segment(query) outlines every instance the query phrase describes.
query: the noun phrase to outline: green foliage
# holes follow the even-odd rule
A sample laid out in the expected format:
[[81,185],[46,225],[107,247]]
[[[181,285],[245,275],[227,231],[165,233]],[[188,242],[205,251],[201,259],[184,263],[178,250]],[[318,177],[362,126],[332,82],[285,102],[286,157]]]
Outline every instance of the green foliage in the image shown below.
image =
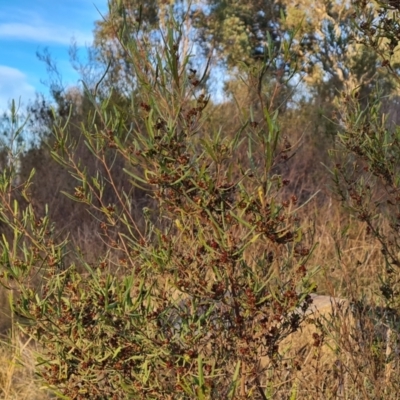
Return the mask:
[[[112,92],[106,98],[87,88],[86,94],[92,105],[92,112],[79,129],[88,152],[83,159],[77,150],[78,143],[68,129],[72,117],[55,119],[53,158],[74,177],[77,186],[66,196],[85,206],[98,223],[94,234],[108,246],[93,263],[86,262],[84,253],[71,265],[64,263],[67,241],[55,236],[47,212],[40,218],[29,195],[30,179],[16,188],[5,178],[0,193],[0,220],[11,228],[13,235],[2,238],[4,285],[12,278],[21,296],[15,310],[31,325],[25,329],[44,347],[38,357],[38,372],[45,383],[61,398],[125,398],[164,399],[266,397],[263,389],[267,375],[273,375],[281,361],[278,345],[290,334],[298,329],[309,303],[309,293],[314,289],[306,266],[314,247],[312,232],[303,227],[297,215],[297,197],[285,195],[286,181],[274,172],[279,162],[287,159],[294,148],[279,136],[278,113],[263,107],[263,121],[246,120],[231,138],[222,130],[204,131],[209,96],[199,86],[202,76],[190,70],[190,54],[181,47],[183,24],[171,18],[160,34],[163,43],[155,48],[140,34],[123,24],[117,36],[133,70],[136,93],[128,112],[122,112],[118,106],[109,106]],[[135,187],[145,190],[151,198],[139,221],[132,211],[132,194]],[[95,171],[87,167],[89,158],[99,167]],[[127,177],[122,184],[115,184],[117,174]],[[20,191],[25,202],[22,206],[14,194]],[[108,202],[110,191],[115,202]]]
[[[97,57],[106,72],[94,82],[89,80],[80,92],[65,92],[53,85],[57,110],[52,110],[43,102],[31,107],[38,131],[52,128],[53,136],[41,135],[42,144],[23,155],[15,145],[21,132],[15,105],[11,111],[12,126],[2,150],[2,174],[0,178],[1,284],[17,292],[15,311],[26,332],[42,347],[37,356],[37,374],[59,398],[220,399],[290,397],[306,397],[298,369],[317,372],[314,384],[319,396],[337,395],[336,373],[344,380],[340,362],[351,359],[353,364],[345,394],[357,396],[373,386],[375,398],[383,387],[376,384],[394,353],[383,353],[386,344],[371,333],[378,325],[393,326],[399,304],[398,254],[400,130],[383,115],[380,100],[392,90],[398,78],[396,72],[397,20],[391,8],[378,4],[353,10],[344,2],[314,2],[300,0],[295,7],[291,2],[256,1],[231,4],[224,2],[191,3],[190,13],[181,1],[170,7],[162,2],[110,1],[110,13],[96,27]],[[332,172],[337,194],[345,208],[364,224],[369,241],[379,243],[383,257],[379,272],[381,291],[376,297],[386,301],[378,322],[368,316],[360,302],[360,316],[353,314],[351,320],[362,332],[350,329],[343,320],[316,321],[311,335],[312,359],[306,366],[297,356],[289,360],[283,349],[296,330],[309,331],[305,314],[311,302],[315,229],[298,216],[310,195],[327,181],[318,168],[333,130],[339,130],[335,149],[339,160]],[[193,54],[195,42],[206,45],[209,37],[230,79],[226,87],[231,97],[221,104],[214,104],[206,85],[213,63]],[[343,264],[342,247],[356,229],[354,221],[339,232],[334,251],[322,261],[326,267]],[[332,343],[339,360],[330,366],[322,365],[322,342]],[[301,101],[305,85],[297,88],[292,81],[306,83],[308,92]],[[379,91],[373,91],[374,81],[382,79]],[[293,188],[300,189],[314,180],[301,194]],[[380,56],[385,70],[377,68]],[[304,141],[303,149],[292,144]],[[323,229],[328,225],[324,214]]]

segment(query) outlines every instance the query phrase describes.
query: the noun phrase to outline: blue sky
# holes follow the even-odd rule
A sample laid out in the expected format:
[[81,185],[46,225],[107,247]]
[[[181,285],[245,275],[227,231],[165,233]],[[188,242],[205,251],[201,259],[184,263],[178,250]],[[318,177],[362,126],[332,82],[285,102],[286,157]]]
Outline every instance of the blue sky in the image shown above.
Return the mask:
[[34,100],[35,92],[49,93],[47,87],[42,84],[48,77],[45,64],[39,61],[36,56],[36,52],[47,48],[56,62],[65,84],[72,85],[77,82],[78,76],[70,64],[68,52],[71,43],[74,39],[84,55],[84,47],[91,44],[93,36],[94,21],[101,18],[99,11],[105,15],[107,11],[107,0],[0,0],[0,110],[3,111],[8,108],[7,103],[13,98],[17,101],[21,97],[22,104],[27,104],[30,99]]

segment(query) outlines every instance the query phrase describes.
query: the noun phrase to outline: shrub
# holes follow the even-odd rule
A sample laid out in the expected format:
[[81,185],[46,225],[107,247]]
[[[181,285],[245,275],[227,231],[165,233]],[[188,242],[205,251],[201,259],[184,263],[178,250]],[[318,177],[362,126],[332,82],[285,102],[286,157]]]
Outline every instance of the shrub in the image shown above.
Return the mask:
[[[98,262],[89,264],[82,253],[76,263],[65,265],[65,251],[68,241],[56,236],[48,214],[38,215],[29,194],[30,180],[17,187],[11,184],[12,170],[4,171],[0,188],[0,218],[10,229],[10,236],[3,236],[2,254],[4,285],[12,279],[19,290],[17,312],[30,323],[26,329],[44,349],[38,357],[38,374],[59,397],[79,399],[126,398],[160,399],[266,397],[265,378],[279,372],[279,344],[300,326],[313,289],[307,264],[314,247],[312,232],[302,228],[297,212],[299,207],[296,195],[284,192],[286,181],[274,173],[276,166],[289,158],[294,149],[288,139],[281,140],[277,123],[278,110],[263,108],[263,120],[256,121],[249,117],[238,132],[208,131],[203,130],[209,98],[201,84],[206,77],[190,69],[191,55],[184,52],[181,42],[183,26],[171,17],[165,29],[159,32],[162,43],[156,49],[145,34],[139,36],[134,26],[124,25],[116,34],[129,59],[135,84],[135,96],[127,113],[109,105],[112,92],[103,97],[98,94],[99,82],[94,89],[86,87],[86,94],[92,100],[93,112],[80,130],[94,160],[78,159],[74,151],[76,144],[68,134],[68,122],[55,121],[53,158],[77,179],[75,193],[65,193],[71,200],[79,202],[98,220],[98,230],[92,233],[108,245],[108,251],[98,255]],[[135,187],[146,190],[151,200],[143,210],[142,221],[135,219],[132,212],[132,192]],[[266,68],[248,70],[249,80],[260,82]],[[89,174],[88,162],[97,164],[104,173]],[[108,205],[104,199],[111,190],[119,201]],[[117,186],[112,176],[125,174],[124,184]],[[282,51],[289,52],[290,38],[282,38]],[[16,191],[20,191],[25,203],[16,201]],[[259,363],[267,355],[268,363]],[[115,165],[125,166],[115,172]]]

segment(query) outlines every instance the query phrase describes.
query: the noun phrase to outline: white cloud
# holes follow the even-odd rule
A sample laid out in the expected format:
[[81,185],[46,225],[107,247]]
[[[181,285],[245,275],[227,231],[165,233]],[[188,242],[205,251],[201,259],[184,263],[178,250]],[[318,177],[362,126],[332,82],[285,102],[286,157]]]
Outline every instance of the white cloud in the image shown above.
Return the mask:
[[29,99],[34,99],[35,92],[35,88],[27,82],[27,77],[24,73],[17,69],[2,65],[0,65],[0,112],[3,112],[9,109],[9,102],[13,99],[18,103],[20,98],[22,103],[27,104]]
[[56,43],[65,45],[69,45],[73,36],[79,44],[91,43],[93,37],[92,32],[81,32],[79,31],[75,32],[72,30],[61,26],[57,27],[49,25],[26,23],[0,23],[0,39],[23,40],[23,41],[45,43]]

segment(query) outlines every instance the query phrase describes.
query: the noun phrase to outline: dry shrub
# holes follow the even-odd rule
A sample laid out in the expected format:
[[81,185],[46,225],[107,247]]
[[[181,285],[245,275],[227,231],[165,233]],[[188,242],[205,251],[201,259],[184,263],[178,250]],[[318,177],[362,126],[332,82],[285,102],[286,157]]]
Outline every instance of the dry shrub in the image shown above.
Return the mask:
[[[306,312],[307,318],[301,325],[299,330],[285,339],[280,346],[280,354],[286,367],[268,374],[264,384],[275,398],[286,398],[295,394],[295,398],[303,399],[326,398],[395,398],[399,361],[398,332],[400,318],[395,312],[386,308],[354,304],[345,299],[319,295],[312,295],[312,304]],[[262,363],[267,366],[270,360],[263,359]]]

